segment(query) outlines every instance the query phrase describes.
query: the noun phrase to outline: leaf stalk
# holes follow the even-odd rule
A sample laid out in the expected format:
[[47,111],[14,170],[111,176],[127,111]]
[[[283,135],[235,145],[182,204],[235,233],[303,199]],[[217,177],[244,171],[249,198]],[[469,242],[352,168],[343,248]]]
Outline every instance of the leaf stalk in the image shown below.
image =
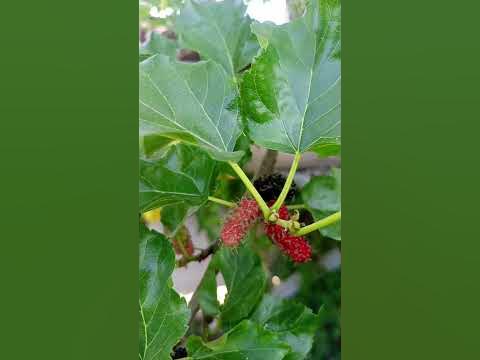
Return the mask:
[[243,171],[239,165],[231,161],[228,162],[228,163],[239,177],[256,201],[260,208],[265,219],[268,219],[269,215],[270,215],[271,211],[266,203],[246,174]]
[[236,207],[236,204],[232,202],[228,201],[218,198],[212,196],[208,196],[208,200],[213,202],[216,203],[223,205],[227,207],[233,208]]
[[285,182],[282,190],[279,196],[271,208],[271,210],[276,211],[278,211],[287,197],[289,191],[294,178],[294,176],[297,170],[301,156],[301,152],[296,152],[290,169],[289,173]]

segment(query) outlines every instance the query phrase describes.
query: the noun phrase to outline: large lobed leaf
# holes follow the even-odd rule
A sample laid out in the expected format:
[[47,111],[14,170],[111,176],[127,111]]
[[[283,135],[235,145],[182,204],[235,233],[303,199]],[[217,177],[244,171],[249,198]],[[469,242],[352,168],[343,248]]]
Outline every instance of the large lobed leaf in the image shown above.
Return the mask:
[[309,309],[305,305],[288,300],[284,300],[270,295],[265,295],[255,312],[250,319],[258,323],[268,330],[276,334],[280,340],[290,345],[291,351],[283,360],[299,360],[304,359],[311,349],[313,343],[313,339],[320,324],[320,318]]
[[245,15],[246,7],[242,0],[206,1],[186,0],[185,4],[176,20],[176,28],[183,46],[198,51],[203,58],[213,60],[222,66],[230,77],[234,77],[236,73],[249,63],[258,50],[258,44],[255,40],[250,38],[251,33],[250,28],[251,20]]
[[[315,220],[319,220],[336,212],[341,210],[341,169],[332,168],[332,175],[318,176],[313,177],[302,189],[302,197],[305,204],[314,217]],[[324,235],[337,240],[341,240],[341,221],[338,222],[325,228],[320,229],[320,232]]]
[[235,327],[218,339],[208,343],[203,343],[202,339],[198,337],[190,337],[187,343],[189,359],[196,360],[204,359],[219,360],[282,360],[289,351],[289,346],[277,338],[276,335],[266,330],[261,326],[248,320],[244,320]]
[[198,206],[206,202],[213,183],[216,165],[214,161],[204,152],[192,146],[181,144],[177,144],[171,146],[164,156],[158,160],[154,161],[140,160],[140,195],[139,193],[140,209],[143,212],[155,208],[168,205],[184,205],[185,213],[189,207]]
[[139,358],[143,360],[171,360],[170,354],[173,347],[185,333],[188,327],[190,312],[185,302],[171,287],[171,281],[170,277],[175,265],[175,256],[170,242],[162,234],[151,232],[142,225],[140,231],[140,258],[139,262],[140,272],[140,286],[139,309],[140,314],[139,331],[140,335],[139,348]]
[[305,16],[283,25],[277,26],[270,23],[253,23],[252,28],[265,50],[255,60],[251,68],[244,76],[241,87],[242,110],[246,118],[249,135],[256,143],[268,148],[289,153],[304,152],[323,143],[339,143],[340,135],[340,5],[338,0],[312,0]]
[[266,275],[263,269],[261,259],[249,246],[245,244],[234,251],[228,248],[224,248],[216,254],[214,260],[224,279],[228,291],[227,296],[221,310],[221,317],[223,328],[230,328],[246,317],[248,317],[254,308],[261,299],[266,285]]
[[238,161],[242,156],[244,152],[235,152],[234,148],[237,140],[241,133],[239,117],[239,111],[235,103],[236,92],[234,83],[229,79],[221,66],[211,61],[204,61],[196,63],[182,63],[170,60],[166,55],[155,55],[142,62],[140,66],[139,112],[140,122],[140,136],[161,137],[179,140],[202,147],[215,159],[223,161],[229,160]]
[[[266,275],[263,269],[260,257],[252,250],[248,244],[244,244],[236,249],[223,248],[216,253],[212,259],[207,269],[204,277],[197,290],[199,297],[199,304],[202,310],[207,314],[212,315],[217,315],[220,311],[220,317],[223,328],[228,330],[250,315],[263,296],[266,283]],[[216,295],[216,276],[217,271],[221,273],[225,281],[228,292],[223,307],[218,303]]]

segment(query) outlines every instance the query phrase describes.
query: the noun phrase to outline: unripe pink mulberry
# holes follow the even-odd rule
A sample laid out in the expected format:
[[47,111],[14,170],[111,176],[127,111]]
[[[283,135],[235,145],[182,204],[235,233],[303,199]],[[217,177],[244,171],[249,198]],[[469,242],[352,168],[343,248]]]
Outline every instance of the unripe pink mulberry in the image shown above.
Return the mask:
[[257,219],[261,214],[260,210],[255,200],[244,198],[239,203],[230,216],[225,222],[221,231],[220,237],[224,245],[230,247],[234,247],[238,246]]

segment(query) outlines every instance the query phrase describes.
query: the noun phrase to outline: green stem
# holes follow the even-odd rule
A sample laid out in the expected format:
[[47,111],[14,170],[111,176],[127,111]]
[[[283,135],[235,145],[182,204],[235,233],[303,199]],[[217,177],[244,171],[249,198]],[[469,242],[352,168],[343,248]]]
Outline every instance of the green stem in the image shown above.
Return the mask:
[[303,227],[295,233],[295,235],[300,236],[305,235],[316,230],[323,228],[335,223],[341,219],[341,212],[339,211],[318,221],[307,226]]
[[236,204],[232,202],[231,202],[221,199],[212,196],[208,196],[208,200],[209,200],[216,203],[223,205],[227,207],[233,208],[236,207]]
[[275,224],[279,225],[287,229],[290,229],[292,224],[291,221],[281,219],[277,219],[275,222]]
[[292,210],[298,209],[302,209],[306,208],[306,205],[304,204],[294,204],[292,205],[287,205],[287,209]]
[[242,181],[248,190],[257,202],[262,212],[265,219],[267,219],[271,212],[268,206],[265,202],[252,183],[247,176],[243,171],[239,165],[231,161],[228,162],[233,169]]
[[277,212],[285,200],[287,196],[294,178],[294,176],[298,167],[299,162],[301,157],[301,153],[297,152],[294,157],[293,162],[283,188],[279,196],[276,201],[271,208],[273,210]]

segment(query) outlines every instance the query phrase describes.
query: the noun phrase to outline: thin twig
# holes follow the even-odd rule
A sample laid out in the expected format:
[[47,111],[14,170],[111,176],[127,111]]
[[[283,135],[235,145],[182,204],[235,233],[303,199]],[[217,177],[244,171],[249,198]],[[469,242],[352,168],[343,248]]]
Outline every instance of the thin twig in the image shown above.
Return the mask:
[[209,256],[213,254],[218,250],[220,243],[221,242],[217,241],[216,242],[209,246],[208,248],[204,249],[198,254],[194,256],[186,257],[185,256],[180,259],[176,262],[177,267],[182,267],[193,261],[201,262]]

